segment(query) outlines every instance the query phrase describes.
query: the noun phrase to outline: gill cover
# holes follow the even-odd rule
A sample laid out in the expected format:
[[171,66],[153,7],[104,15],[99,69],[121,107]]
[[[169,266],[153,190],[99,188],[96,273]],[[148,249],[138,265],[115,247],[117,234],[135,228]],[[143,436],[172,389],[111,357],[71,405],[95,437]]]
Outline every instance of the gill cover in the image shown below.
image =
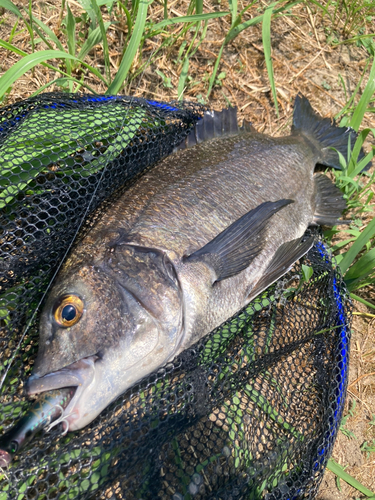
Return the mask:
[[66,266],[60,273],[46,303],[41,316],[39,350],[33,373],[34,377],[41,377],[49,373],[57,371],[81,359],[93,356],[103,357],[106,351],[113,349],[122,349],[124,353],[124,362],[127,368],[145,358],[152,352],[158,351],[158,358],[170,359],[182,339],[182,293],[173,264],[165,254],[157,250],[134,246],[123,243],[109,246],[99,260],[82,263],[78,266]]
[[[183,295],[175,268],[172,262],[165,253],[154,248],[150,248],[124,243],[118,243],[112,247],[106,260],[105,269],[114,279],[122,291],[124,303],[131,303],[147,314],[158,328],[163,337],[168,339],[169,347],[160,344],[158,349],[175,350],[180,343],[183,332]],[[142,327],[137,321],[133,326],[138,331]],[[136,313],[132,311],[133,322],[136,318]]]

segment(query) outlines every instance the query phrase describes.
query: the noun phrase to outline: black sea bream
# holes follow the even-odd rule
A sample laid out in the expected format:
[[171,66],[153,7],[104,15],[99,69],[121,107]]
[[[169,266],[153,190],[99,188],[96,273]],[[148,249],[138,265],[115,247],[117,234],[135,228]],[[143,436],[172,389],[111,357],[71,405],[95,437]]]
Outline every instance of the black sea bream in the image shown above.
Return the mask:
[[[317,163],[340,169],[337,148],[346,158],[349,139],[354,146],[356,134],[353,130],[336,127],[329,119],[322,119],[314,113],[307,99],[297,95],[291,136],[275,138],[258,133],[248,126],[234,134],[211,139],[174,153],[145,174],[115,203],[68,257],[50,292],[41,316],[39,352],[27,389],[30,394],[66,387],[78,387],[63,414],[70,431],[80,429],[92,421],[110,402],[139,380],[164,364],[229,318],[287,271],[312,245],[312,240],[300,241],[307,227],[313,224],[334,225],[346,206],[340,192],[322,173],[313,174]],[[221,127],[220,113],[204,117],[199,129],[206,136],[212,136],[214,128]]]

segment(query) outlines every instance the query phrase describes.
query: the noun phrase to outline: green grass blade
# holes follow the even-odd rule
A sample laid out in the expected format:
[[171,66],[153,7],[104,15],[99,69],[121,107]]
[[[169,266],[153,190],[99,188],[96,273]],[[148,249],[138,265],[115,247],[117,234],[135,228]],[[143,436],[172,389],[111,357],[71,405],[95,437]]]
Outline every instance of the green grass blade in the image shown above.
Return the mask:
[[0,46],[18,55],[25,56],[29,55],[28,54],[17,47],[2,39],[0,39]]
[[29,0],[28,12],[29,16],[29,22],[27,22],[25,18],[24,20],[25,24],[29,33],[31,45],[31,49],[33,53],[35,50],[35,46],[33,25],[32,6],[32,0]]
[[110,67],[109,50],[108,43],[106,35],[106,31],[101,13],[100,9],[96,0],[91,0],[91,3],[94,8],[95,13],[100,30],[102,36],[103,52],[105,64],[105,70],[108,83],[110,83]]
[[195,0],[195,10],[198,15],[203,13],[203,0]]
[[[67,6],[66,27],[67,35],[67,39],[68,49],[68,53],[75,56],[75,42],[76,44],[75,35],[75,20],[73,15],[70,9],[68,3]],[[73,65],[71,60],[67,59],[65,62],[66,70],[69,75],[72,75]],[[69,91],[72,92],[73,90],[73,82],[69,80]]]
[[17,6],[13,4],[10,0],[0,0],[0,7],[2,7],[10,11],[17,16],[21,18],[23,18],[23,17],[20,11]]
[[[358,175],[366,166],[372,160],[375,155],[375,148],[373,148],[358,164],[357,167],[354,172],[354,175]],[[370,129],[374,132],[372,133],[375,134],[375,129]]]
[[[352,178],[356,176],[362,169],[356,169],[357,164],[357,160],[364,142],[368,135],[371,131],[371,129],[363,129],[358,136],[353,148],[352,152],[350,156],[350,160],[348,163],[348,173]],[[373,133],[375,135],[375,128]],[[356,172],[355,174],[355,170],[359,170]]]
[[[96,28],[90,32],[81,49],[78,55],[78,59],[84,60],[87,55],[92,49],[94,47],[102,41],[102,33],[100,27]],[[108,27],[112,24],[109,22],[105,22],[104,25],[105,33],[108,29]]]
[[326,468],[332,472],[340,478],[359,491],[364,495],[368,497],[374,497],[375,493],[371,491],[365,487],[354,478],[345,471],[342,466],[341,466],[332,459],[329,459]]
[[244,392],[248,398],[261,408],[264,413],[280,426],[281,429],[283,429],[297,439],[297,440],[304,441],[305,437],[297,429],[292,426],[282,417],[268,400],[252,386],[248,384],[245,385]]
[[328,14],[329,16],[329,12],[328,10],[324,5],[320,3],[316,0],[308,0],[310,1],[308,2],[313,4],[322,10],[326,16]]
[[334,252],[339,249],[345,246],[349,243],[353,241],[355,241],[356,237],[352,238],[338,242],[338,243],[332,246],[331,247],[331,251]]
[[11,44],[14,37],[16,34],[17,29],[19,21],[19,19],[17,19],[13,26],[10,35],[8,40]]
[[[59,68],[58,70],[62,75],[66,77],[70,80],[75,82],[78,86],[82,86],[91,92],[95,94],[97,93],[92,87],[85,83],[73,77]],[[0,39],[0,46],[17,54],[23,56],[30,55],[25,52],[10,44],[4,40]],[[101,75],[95,68],[91,68],[91,66],[84,64],[86,63],[80,62],[85,66],[91,71],[95,73],[105,84],[105,82]],[[54,71],[58,69],[52,65],[47,63],[41,62],[40,64]],[[42,88],[33,94],[34,95],[39,94],[42,90]],[[52,51],[50,52],[56,53],[56,51]],[[50,82],[48,86],[52,84],[52,82]],[[1,77],[0,82],[1,84]]]
[[231,23],[233,27],[233,25],[237,18],[238,5],[237,0],[229,0],[230,12],[231,10],[232,23]]
[[350,126],[355,130],[358,131],[363,119],[364,115],[367,110],[368,104],[370,103],[371,99],[375,92],[375,58],[374,58],[372,66],[370,73],[368,82],[360,99],[358,104],[355,109],[353,116],[350,122]]
[[[375,136],[375,129],[364,129],[361,133],[358,138],[350,161],[348,165],[348,173],[350,176],[350,181],[357,184],[357,182],[352,179],[359,175],[366,166],[371,161],[375,154],[375,149],[373,149],[357,164],[357,159],[359,152],[354,152],[357,147],[358,143],[363,137],[367,137],[369,131]],[[362,141],[359,143],[361,144],[364,142]],[[345,183],[342,185],[344,186],[347,184]]]
[[368,60],[359,80],[355,88],[346,104],[335,116],[335,121],[336,119],[337,121],[340,116],[344,115],[340,122],[340,127],[348,126],[349,122],[349,117],[347,116],[349,112],[349,109],[352,105],[358,92],[361,87],[363,79],[367,71],[368,65],[369,65],[369,61]]
[[178,91],[178,100],[182,99],[183,94],[185,86],[185,82],[188,74],[189,64],[189,59],[190,58],[186,57],[181,72],[178,84],[177,93]]
[[361,289],[369,286],[373,286],[375,282],[375,277],[374,273],[369,273],[368,276],[362,276],[355,280],[350,280],[346,281],[346,285],[349,292],[355,292]]
[[262,27],[262,39],[267,70],[271,88],[276,111],[277,117],[279,117],[279,113],[278,106],[276,89],[274,77],[273,67],[271,53],[271,18],[273,13],[273,9],[277,3],[273,3],[267,8],[264,13]]
[[[195,32],[193,36],[187,51],[186,51],[180,76],[177,90],[178,100],[182,99],[183,94],[185,87],[185,82],[188,75],[189,63],[190,59],[196,52],[204,40],[206,36],[208,25],[208,21],[205,21],[198,43],[194,46],[195,42],[200,30],[200,23],[196,23]],[[183,48],[187,45],[181,44],[180,52],[179,57],[182,57]]]
[[[59,77],[49,82],[38,88],[38,90],[31,94],[30,97],[34,97],[38,95],[48,88],[56,84],[60,85],[65,84],[71,79],[72,79],[72,81],[76,83],[78,88],[81,83],[81,86],[85,86],[84,83],[77,80],[68,76],[66,77]],[[77,89],[76,87],[76,91],[78,91]],[[90,88],[88,88],[91,92]]]
[[223,51],[226,44],[226,39],[225,39],[220,49],[216,60],[215,63],[209,82],[209,87],[207,93],[207,98],[209,97],[216,79],[216,76],[219,65]]
[[[225,45],[234,38],[239,33],[238,28],[241,24],[242,14],[255,2],[253,2],[243,9],[236,19],[232,19],[232,24],[231,28],[227,34],[221,47],[214,66],[209,82],[209,87],[207,93],[207,98],[209,97],[216,79],[216,77],[219,65]],[[256,24],[263,19],[263,15],[257,17],[258,21],[253,24]],[[252,19],[246,23],[248,23],[246,27],[253,26]]]
[[[250,5],[244,8],[234,21],[232,19],[232,26],[225,38],[225,39],[221,47],[217,58],[214,67],[212,74],[209,81],[209,87],[207,93],[207,98],[208,98],[212,90],[216,77],[220,61],[225,45],[235,38],[235,37],[245,29],[260,23],[263,22],[264,16],[263,14],[247,21],[243,23],[240,22],[242,15],[254,2],[253,1]],[[295,5],[299,3],[304,0],[297,0],[294,2],[286,5],[274,11],[275,15],[281,12],[287,8],[290,8]]]
[[[118,3],[120,7],[121,7],[125,14],[127,22],[128,36],[129,36],[132,31],[132,21],[131,16],[129,11],[125,6],[120,0],[118,0]],[[168,0],[164,0],[166,1]]]
[[345,276],[345,280],[356,279],[362,276],[367,276],[375,267],[375,248],[374,248],[362,256],[357,262],[350,267]]
[[[230,31],[227,36],[227,43],[238,36],[238,34],[249,27],[263,22],[263,18],[264,14],[262,14],[238,25],[232,29]],[[305,0],[297,0],[286,4],[278,9],[274,10],[274,15],[281,13],[285,10],[289,9]]]
[[132,63],[139,47],[143,35],[145,23],[146,22],[148,7],[150,3],[146,0],[140,0],[138,9],[138,13],[131,38],[116,75],[113,81],[108,88],[106,92],[109,95],[118,93],[125,80]]
[[[75,57],[74,59],[80,64],[86,67],[92,73],[99,78],[102,82],[106,84],[106,80],[105,79],[102,75],[100,71],[99,71],[94,67]],[[79,82],[82,84],[83,84],[83,82]]]
[[344,257],[340,263],[339,266],[343,275],[345,274],[351,264],[352,264],[356,257],[367,243],[374,237],[375,233],[375,219],[372,219],[367,226],[353,244],[349,250],[345,253]]
[[64,51],[64,48],[60,41],[53,31],[50,28],[37,18],[33,19],[34,24],[34,28],[37,32],[40,37],[47,43],[37,27],[36,28],[35,24],[45,32],[45,33],[52,42],[55,43],[56,47],[60,50]]
[[226,43],[228,43],[232,40],[238,36],[238,34],[242,32],[243,30],[260,23],[263,21],[263,14],[254,18],[251,19],[245,22],[241,23],[241,13],[237,18],[233,24],[232,28],[231,29],[228,33],[226,39]]
[[256,4],[257,0],[253,0],[253,1],[246,6],[246,7],[241,10],[239,15],[237,15],[237,17],[235,21],[232,26],[238,26],[241,22],[243,14],[247,11],[255,4]]
[[213,13],[199,14],[192,15],[186,16],[176,17],[164,20],[154,25],[152,31],[154,32],[162,29],[169,25],[181,23],[191,23],[210,20],[216,18],[223,17],[231,13],[229,12],[211,12]]
[[67,41],[69,53],[72,55],[75,55],[76,49],[76,43],[75,30],[76,24],[75,19],[69,7],[69,5],[67,5]]
[[352,293],[350,293],[350,297],[355,300],[365,305],[370,308],[371,308],[375,310],[375,304],[373,304],[358,296]]
[[43,62],[49,59],[53,59],[57,57],[74,59],[74,57],[64,52],[60,51],[46,50],[24,56],[21,60],[16,63],[9,69],[8,69],[0,79],[0,97],[2,97],[10,86],[20,77],[25,74],[28,70],[34,67],[41,62]]
[[369,34],[358,35],[350,38],[346,38],[342,41],[338,42],[337,45],[347,44],[348,45],[362,40],[373,39],[375,34],[371,33]]
[[92,5],[91,0],[78,0],[79,3],[88,15],[95,26],[97,22],[95,11]]
[[[4,96],[8,89],[15,81],[36,65],[50,59],[67,59],[78,62],[86,67],[101,80],[103,79],[99,71],[80,60],[74,56],[61,51],[46,50],[30,54],[28,54],[6,71],[0,79],[0,98]],[[49,66],[56,71],[57,67]]]

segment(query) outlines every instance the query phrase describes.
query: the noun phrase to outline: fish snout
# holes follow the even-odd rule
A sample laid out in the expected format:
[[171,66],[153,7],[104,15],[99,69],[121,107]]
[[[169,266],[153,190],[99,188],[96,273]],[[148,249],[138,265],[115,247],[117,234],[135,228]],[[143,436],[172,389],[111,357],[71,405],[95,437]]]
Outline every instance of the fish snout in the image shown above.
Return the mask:
[[96,373],[95,361],[99,360],[98,356],[90,356],[73,363],[58,371],[50,373],[40,377],[37,373],[31,375],[26,384],[26,391],[28,395],[32,395],[63,388],[74,388],[74,394],[70,402],[64,409],[58,422],[64,422],[64,433],[70,430],[75,430],[80,427],[76,424],[82,419],[80,408],[80,400],[82,396],[94,382]]
[[26,391],[28,395],[33,395],[38,393],[66,387],[75,387],[80,388],[89,385],[94,377],[95,373],[95,366],[94,366],[97,356],[90,356],[90,357],[82,359],[65,367],[58,371],[49,373],[40,377],[37,372],[31,375],[27,381],[26,386]]

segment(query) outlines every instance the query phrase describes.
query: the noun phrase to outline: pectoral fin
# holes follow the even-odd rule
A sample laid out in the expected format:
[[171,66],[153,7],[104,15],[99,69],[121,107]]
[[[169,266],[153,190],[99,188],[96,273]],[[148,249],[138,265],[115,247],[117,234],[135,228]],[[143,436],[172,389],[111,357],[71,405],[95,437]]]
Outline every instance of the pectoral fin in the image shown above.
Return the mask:
[[302,243],[300,238],[299,238],[283,244],[276,252],[261,278],[252,289],[248,299],[251,300],[282,276],[287,273],[293,264],[307,253],[314,244],[314,237],[311,237]]
[[276,202],[267,202],[263,203],[243,216],[232,224],[215,238],[199,250],[185,258],[185,262],[203,261],[213,268],[216,274],[216,281],[220,281],[235,275],[249,266],[252,260],[262,251],[265,240],[265,229],[271,217],[277,212],[286,206],[293,202],[293,200],[283,199]]
[[332,182],[328,177],[323,174],[314,174],[314,180],[316,187],[316,205],[313,219],[313,223],[321,225],[333,226],[339,223],[346,223],[346,221],[341,221],[337,220],[341,217],[343,211],[346,207],[346,203],[341,192]]

